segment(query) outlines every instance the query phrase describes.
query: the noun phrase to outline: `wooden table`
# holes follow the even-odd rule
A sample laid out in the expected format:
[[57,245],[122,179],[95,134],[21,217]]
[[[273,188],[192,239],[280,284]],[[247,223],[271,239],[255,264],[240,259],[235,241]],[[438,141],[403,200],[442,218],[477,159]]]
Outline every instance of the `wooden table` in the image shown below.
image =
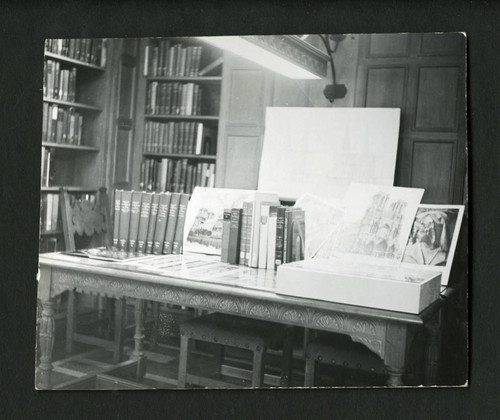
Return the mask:
[[408,349],[416,332],[425,326],[430,335],[426,350],[426,384],[435,384],[440,340],[438,324],[442,299],[438,300],[419,315],[415,315],[281,295],[274,293],[275,272],[223,264],[211,258],[191,255],[179,256],[151,256],[124,262],[111,262],[53,253],[40,255],[40,265],[38,295],[43,307],[39,336],[41,357],[37,372],[38,388],[51,388],[52,352],[55,336],[54,310],[56,297],[67,290],[99,294],[117,298],[136,298],[134,348],[130,358],[137,361],[137,374],[139,378],[145,374],[145,358],[143,352],[143,300],[161,302],[226,313],[254,319],[270,320],[285,324],[347,334],[355,341],[363,344],[383,359],[388,371],[388,385],[395,386],[403,385],[402,377],[405,372]]

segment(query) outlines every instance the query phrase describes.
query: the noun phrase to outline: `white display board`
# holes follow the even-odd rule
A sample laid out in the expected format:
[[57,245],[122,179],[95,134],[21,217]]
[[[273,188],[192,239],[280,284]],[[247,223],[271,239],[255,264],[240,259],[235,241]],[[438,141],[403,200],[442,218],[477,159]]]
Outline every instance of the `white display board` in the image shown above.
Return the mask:
[[306,192],[320,196],[342,199],[350,184],[356,182],[393,186],[400,122],[400,108],[332,108],[292,107],[268,107],[266,111],[266,126],[259,175],[258,190],[277,191],[281,199],[297,199]]

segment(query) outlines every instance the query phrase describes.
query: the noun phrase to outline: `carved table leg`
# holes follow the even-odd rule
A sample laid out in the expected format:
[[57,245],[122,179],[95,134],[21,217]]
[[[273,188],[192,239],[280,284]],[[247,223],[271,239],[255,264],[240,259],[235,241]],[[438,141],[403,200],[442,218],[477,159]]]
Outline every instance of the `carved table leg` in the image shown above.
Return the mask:
[[386,366],[389,374],[387,382],[387,386],[403,386],[403,377],[406,367],[406,352],[408,344],[411,340],[412,335],[409,327],[403,323],[390,323],[387,325],[386,338],[386,350],[384,360]]
[[437,385],[438,379],[441,344],[441,328],[437,319],[429,322],[425,325],[426,333],[426,342],[424,356],[425,363],[424,378],[424,385]]
[[52,352],[55,339],[55,324],[54,315],[56,303],[54,299],[50,299],[48,300],[42,301],[42,316],[40,321],[39,336],[40,349],[41,351],[40,363],[38,367],[37,378],[37,384],[40,389],[50,389],[51,387],[52,357]]
[[140,299],[136,299],[135,304],[135,326],[134,345],[134,349],[131,355],[131,359],[137,361],[137,380],[140,381],[144,376],[146,372],[146,358],[144,355],[143,351],[144,329],[143,325],[144,317],[144,301]]

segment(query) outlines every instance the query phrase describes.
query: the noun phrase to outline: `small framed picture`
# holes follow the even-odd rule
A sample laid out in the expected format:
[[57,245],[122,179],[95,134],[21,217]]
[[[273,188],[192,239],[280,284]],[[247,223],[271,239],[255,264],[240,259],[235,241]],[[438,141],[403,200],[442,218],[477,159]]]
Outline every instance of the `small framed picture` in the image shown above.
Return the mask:
[[447,286],[459,233],[464,211],[464,205],[431,205],[421,204],[418,208],[410,233],[402,260],[403,265],[408,266],[413,266],[417,265],[423,269],[441,272],[442,277],[441,282],[442,286]]

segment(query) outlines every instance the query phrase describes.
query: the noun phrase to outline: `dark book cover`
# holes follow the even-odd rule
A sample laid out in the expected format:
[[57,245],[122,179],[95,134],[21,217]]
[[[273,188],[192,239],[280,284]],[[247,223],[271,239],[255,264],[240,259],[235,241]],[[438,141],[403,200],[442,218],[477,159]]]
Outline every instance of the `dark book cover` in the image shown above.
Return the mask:
[[147,237],[146,244],[146,253],[148,254],[152,253],[153,249],[153,245],[154,235],[156,227],[156,222],[158,211],[159,202],[160,194],[152,194],[152,198],[150,216],[148,227]]
[[173,243],[175,238],[176,226],[177,217],[178,213],[181,194],[177,193],[172,193],[171,196],[170,207],[168,211],[166,231],[163,244],[163,248],[162,250],[163,254],[172,254],[173,250]]
[[119,233],[118,237],[119,241],[119,249],[122,250],[127,251],[128,240],[130,219],[130,209],[131,203],[132,191],[122,191],[121,196],[120,216],[119,227]]
[[279,265],[283,264],[284,260],[283,256],[284,236],[285,219],[286,211],[286,206],[278,206],[277,210],[276,231],[275,256],[275,267],[279,266]]
[[239,264],[239,254],[241,234],[241,230],[242,208],[231,208],[230,228],[228,250],[228,263],[233,264]]
[[221,262],[227,263],[228,261],[229,239],[231,220],[231,209],[224,209],[222,227],[221,251]]
[[175,229],[172,251],[173,254],[183,254],[183,244],[184,228],[187,208],[189,200],[189,194],[181,194],[180,196]]
[[139,221],[139,225],[137,239],[137,253],[145,253],[146,249],[146,245],[148,228],[150,217],[151,210],[151,206],[153,195],[152,193],[147,193],[143,192],[142,195],[140,215]]
[[165,238],[165,234],[167,226],[167,218],[169,214],[169,210],[171,199],[171,193],[161,193],[159,199],[158,211],[157,216],[154,238],[153,243],[153,254],[161,254],[163,245]]
[[130,252],[136,252],[136,247],[138,234],[142,195],[140,191],[133,191],[132,194],[130,209],[130,223],[129,227],[128,250]]

